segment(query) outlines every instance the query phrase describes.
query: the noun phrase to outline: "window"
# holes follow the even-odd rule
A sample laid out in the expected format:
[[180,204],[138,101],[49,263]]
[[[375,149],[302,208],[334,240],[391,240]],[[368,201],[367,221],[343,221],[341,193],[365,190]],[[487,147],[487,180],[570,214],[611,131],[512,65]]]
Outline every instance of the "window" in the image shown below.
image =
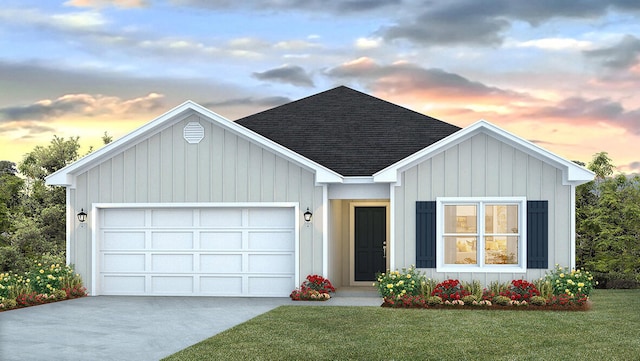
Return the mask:
[[519,197],[504,198],[438,198],[437,203],[437,230],[436,239],[438,271],[525,272],[526,242],[526,199]]

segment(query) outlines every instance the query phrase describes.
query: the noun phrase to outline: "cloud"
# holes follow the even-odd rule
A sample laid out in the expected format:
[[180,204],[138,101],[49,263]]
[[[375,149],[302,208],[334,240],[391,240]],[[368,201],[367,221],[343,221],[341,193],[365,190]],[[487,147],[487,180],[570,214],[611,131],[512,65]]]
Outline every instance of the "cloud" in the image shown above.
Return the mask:
[[254,72],[253,75],[257,79],[265,81],[272,81],[289,84],[301,87],[313,87],[314,85],[313,81],[310,75],[306,73],[302,67],[287,64],[280,67],[262,72]]
[[249,8],[260,11],[303,11],[324,12],[333,14],[354,13],[368,12],[399,5],[404,1],[400,0],[351,0],[333,1],[329,2],[322,0],[309,0],[305,1],[295,0],[259,0],[247,2],[228,0],[171,0],[172,3],[179,6],[188,6],[206,9],[237,8]]
[[81,7],[98,8],[102,8],[111,6],[121,8],[141,8],[147,6],[147,0],[70,0],[64,3],[65,6]]
[[404,62],[399,62],[388,65],[380,65],[371,59],[363,57],[330,69],[325,72],[327,76],[337,79],[348,79],[356,81],[365,81],[368,87],[379,94],[386,94],[390,96],[411,96],[423,98],[425,102],[447,101],[453,99],[458,102],[469,101],[480,103],[493,102],[493,103],[532,100],[527,95],[486,85],[482,83],[470,80],[464,77],[441,69],[431,68],[423,68],[415,64]]
[[628,1],[546,1],[542,4],[534,1],[493,0],[489,1],[463,0],[452,0],[450,1],[433,1],[420,4],[422,11],[398,17],[393,25],[381,27],[376,33],[388,41],[403,39],[423,46],[450,45],[495,46],[503,43],[506,31],[519,21],[528,23],[533,27],[550,20],[559,18],[580,19],[592,19],[606,16],[610,9],[632,12],[640,10],[640,2]]
[[203,106],[214,110],[219,107],[236,106],[251,106],[270,107],[274,107],[291,102],[291,99],[287,97],[277,96],[267,97],[258,98],[252,97],[236,98],[228,99],[220,101],[213,101],[202,103]]
[[581,97],[571,97],[563,100],[552,106],[535,109],[528,115],[531,118],[544,118],[567,122],[579,126],[582,124],[607,124],[624,129],[629,132],[636,135],[640,135],[640,109],[632,110],[626,110],[621,103],[605,98],[586,99]]
[[106,18],[99,13],[91,11],[74,12],[53,14],[44,13],[34,9],[17,9],[5,8],[0,14],[0,20],[5,23],[20,26],[33,25],[49,29],[66,32],[88,32],[92,33],[100,31],[108,22]]
[[8,107],[0,108],[0,122],[8,122],[28,120],[33,121],[44,121],[56,118],[67,117],[72,114],[78,114],[84,117],[91,117],[103,115],[117,115],[126,117],[132,114],[154,111],[161,106],[162,94],[151,93],[145,96],[131,99],[123,99],[113,96],[82,94],[71,94],[65,95],[53,100],[47,99],[41,100],[29,105]]
[[593,59],[599,62],[605,67],[613,69],[626,69],[638,64],[638,57],[640,54],[640,39],[632,35],[626,35],[616,44],[612,46],[593,50],[584,51],[584,55],[588,58]]
[[525,48],[536,48],[546,50],[558,51],[565,50],[583,50],[591,48],[593,46],[592,42],[588,41],[579,40],[568,38],[545,38],[541,39],[531,40],[527,41],[514,43],[512,46],[516,47]]

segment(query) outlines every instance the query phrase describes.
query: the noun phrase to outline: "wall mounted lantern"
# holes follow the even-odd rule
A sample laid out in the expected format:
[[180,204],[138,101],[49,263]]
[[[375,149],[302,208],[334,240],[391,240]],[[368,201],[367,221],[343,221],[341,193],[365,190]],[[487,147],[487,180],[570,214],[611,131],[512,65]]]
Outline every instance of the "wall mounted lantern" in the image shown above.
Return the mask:
[[84,213],[83,207],[80,212],[77,215],[77,219],[78,217],[79,222],[83,223],[85,222],[87,217],[87,213],[85,211]]
[[307,209],[305,213],[303,214],[305,222],[309,223],[310,222],[312,218],[312,214],[307,206]]

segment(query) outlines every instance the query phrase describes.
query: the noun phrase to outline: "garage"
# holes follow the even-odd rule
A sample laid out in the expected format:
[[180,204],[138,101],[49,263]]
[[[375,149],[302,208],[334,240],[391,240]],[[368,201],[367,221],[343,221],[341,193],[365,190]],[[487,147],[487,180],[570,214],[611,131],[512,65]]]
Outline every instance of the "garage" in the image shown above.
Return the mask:
[[97,294],[106,295],[222,296],[286,297],[296,285],[297,236],[296,231],[296,205],[252,205],[222,204],[205,206],[199,205],[178,204],[153,206],[137,204],[129,207],[114,205],[96,205],[98,227],[95,239],[97,252],[94,272]]

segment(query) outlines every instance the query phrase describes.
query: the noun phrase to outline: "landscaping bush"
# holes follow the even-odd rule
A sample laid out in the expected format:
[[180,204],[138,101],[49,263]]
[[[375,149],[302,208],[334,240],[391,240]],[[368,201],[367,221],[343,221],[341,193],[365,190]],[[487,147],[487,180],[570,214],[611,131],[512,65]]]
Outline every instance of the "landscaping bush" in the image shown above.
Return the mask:
[[434,289],[431,294],[431,296],[437,296],[441,298],[444,302],[449,301],[460,300],[464,297],[470,295],[470,292],[463,288],[458,280],[448,279],[438,284]]
[[523,301],[528,302],[532,297],[541,295],[540,294],[535,285],[525,280],[513,280],[508,288],[499,294],[508,298],[513,301],[517,301],[519,302]]
[[556,265],[555,269],[547,274],[546,278],[550,283],[553,290],[553,295],[558,296],[565,294],[579,299],[583,296],[588,297],[597,282],[594,279],[590,272],[581,270],[573,270]]
[[399,297],[405,295],[415,296],[420,294],[422,285],[425,281],[424,276],[417,271],[413,265],[407,269],[403,268],[402,271],[388,271],[385,273],[380,273],[376,274],[376,278],[377,282],[373,284],[383,298],[390,297]]
[[335,289],[329,280],[319,275],[308,275],[300,287],[293,290],[290,295],[290,299],[297,301],[301,300],[322,301],[330,299],[330,292],[335,292]]
[[44,257],[39,261],[35,261],[29,271],[23,274],[13,273],[1,273],[0,276],[0,310],[6,310],[17,307],[23,307],[57,301],[70,298],[74,298],[86,296],[86,290],[83,286],[81,277],[73,271],[72,267],[55,263],[50,263],[58,260],[54,257]]

